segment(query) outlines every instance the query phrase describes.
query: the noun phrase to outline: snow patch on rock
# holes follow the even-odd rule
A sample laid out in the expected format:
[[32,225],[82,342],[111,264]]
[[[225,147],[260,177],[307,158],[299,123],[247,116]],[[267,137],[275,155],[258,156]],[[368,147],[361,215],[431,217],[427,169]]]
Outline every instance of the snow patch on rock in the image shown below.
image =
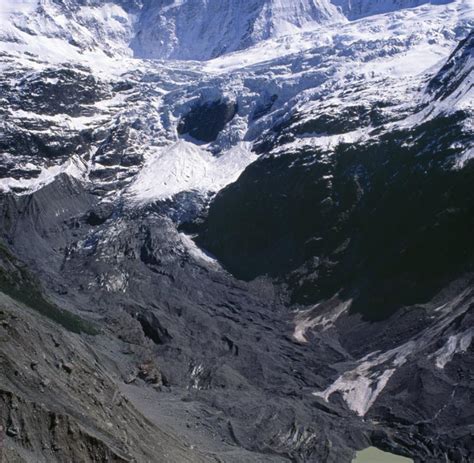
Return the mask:
[[195,242],[193,241],[192,237],[184,233],[180,233],[180,237],[183,244],[187,252],[194,258],[198,261],[214,268],[220,268],[218,261],[214,257],[207,253],[197,246]]
[[443,369],[453,358],[455,354],[459,353],[466,352],[470,345],[472,341],[474,334],[474,329],[469,329],[467,331],[450,336],[448,340],[444,346],[437,351],[434,355],[437,368]]
[[342,302],[334,298],[323,303],[319,303],[309,309],[298,311],[294,321],[295,325],[293,336],[295,340],[301,343],[307,343],[306,332],[317,327],[321,328],[324,331],[330,328],[342,314],[348,310],[353,300],[344,301]]
[[361,359],[360,364],[355,368],[342,374],[336,381],[325,390],[321,392],[314,392],[313,395],[322,398],[327,401],[333,393],[337,392],[341,393],[344,400],[347,404],[349,408],[360,416],[364,416],[368,411],[387,384],[391,377],[398,367],[404,364],[408,356],[412,351],[414,347],[414,342],[410,342],[381,354],[377,352],[372,353]]
[[70,176],[79,180],[85,180],[87,175],[88,167],[86,163],[78,156],[74,156],[69,159],[63,164],[49,167],[42,167],[39,175],[35,178],[23,179],[17,179],[9,177],[0,179],[0,191],[5,193],[8,192],[14,192],[19,195],[32,193],[53,182],[58,175],[65,174]]

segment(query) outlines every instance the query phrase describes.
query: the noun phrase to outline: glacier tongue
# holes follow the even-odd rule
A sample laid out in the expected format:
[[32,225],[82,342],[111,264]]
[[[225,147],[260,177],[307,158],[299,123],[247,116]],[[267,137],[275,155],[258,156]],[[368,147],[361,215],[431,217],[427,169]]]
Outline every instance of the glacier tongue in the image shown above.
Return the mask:
[[183,191],[195,191],[201,193],[216,192],[237,179],[244,168],[258,158],[250,149],[250,144],[243,142],[224,152],[218,157],[213,156],[210,152],[190,142],[181,140],[165,148],[158,149],[146,164],[131,185],[127,193],[133,201],[144,202],[169,198]]

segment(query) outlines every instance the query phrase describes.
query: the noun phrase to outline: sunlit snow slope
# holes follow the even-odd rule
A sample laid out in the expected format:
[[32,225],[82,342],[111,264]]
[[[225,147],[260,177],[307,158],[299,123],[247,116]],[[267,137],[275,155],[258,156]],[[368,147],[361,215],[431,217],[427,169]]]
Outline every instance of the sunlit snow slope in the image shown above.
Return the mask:
[[[15,48],[28,43],[29,52],[42,51],[54,44],[55,52],[63,48],[62,40],[73,45],[82,52],[94,50],[111,55],[133,55],[138,58],[181,59],[206,60],[234,51],[248,48],[264,40],[293,34],[326,25],[334,30],[346,22],[368,16],[411,8],[426,4],[432,5],[450,3],[442,0],[429,1],[425,0],[297,0],[293,1],[281,0],[156,0],[86,0],[79,2],[68,0],[4,0],[0,6],[0,38]],[[28,40],[33,35],[37,40]]]

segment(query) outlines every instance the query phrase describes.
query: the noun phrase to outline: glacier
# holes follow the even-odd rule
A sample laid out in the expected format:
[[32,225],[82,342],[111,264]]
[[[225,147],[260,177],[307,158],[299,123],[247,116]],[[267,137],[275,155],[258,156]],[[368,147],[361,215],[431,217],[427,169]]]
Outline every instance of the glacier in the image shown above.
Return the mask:
[[[288,462],[350,462],[355,451],[369,443],[429,461],[469,461],[468,410],[470,356],[472,349],[472,279],[460,272],[472,249],[469,216],[472,206],[474,11],[472,0],[0,0],[0,278],[7,269],[22,290],[27,268],[38,277],[51,301],[100,327],[98,335],[67,335],[23,307],[0,294],[0,302],[17,314],[4,325],[0,309],[0,330],[23,345],[8,343],[8,382],[0,378],[0,390],[17,387],[31,402],[19,400],[21,411],[37,403],[66,417],[89,431],[97,462],[105,455],[129,461],[154,461],[165,438],[151,424],[177,435],[184,448],[172,441],[162,461]],[[36,452],[52,462],[67,445],[44,447],[17,424],[31,419],[14,420],[8,441],[28,435]],[[35,350],[24,339],[31,337],[38,346],[48,343],[48,356],[29,366]],[[53,380],[56,396],[38,378],[45,370]],[[92,364],[100,372],[87,375]]]
[[[80,133],[90,130],[97,133],[86,160],[86,177],[95,184],[121,184],[121,189],[113,188],[116,195],[129,184],[136,195],[139,184],[146,188],[149,201],[154,190],[156,199],[179,191],[180,186],[170,190],[145,187],[144,174],[135,182],[134,177],[155,158],[154,169],[169,170],[168,157],[154,154],[168,146],[186,147],[188,142],[178,143],[181,137],[176,132],[180,119],[193,105],[225,99],[237,102],[238,112],[211,145],[194,147],[192,152],[213,153],[208,160],[182,154],[183,162],[190,162],[182,171],[196,172],[198,163],[207,173],[209,161],[213,169],[231,170],[225,182],[221,173],[206,175],[203,181],[209,191],[215,192],[234,179],[254,158],[246,155],[229,164],[227,152],[240,153],[239,145],[251,143],[290,113],[313,117],[317,111],[336,112],[339,105],[390,103],[391,117],[397,119],[388,126],[411,126],[444,111],[472,107],[472,86],[464,80],[465,92],[435,103],[436,110],[415,111],[429,99],[423,89],[428,78],[440,68],[460,39],[472,28],[474,15],[469,0],[463,0],[437,5],[425,4],[356,20],[328,23],[310,15],[315,11],[327,11],[312,2],[305,3],[263,2],[273,12],[263,16],[275,19],[280,15],[295,23],[299,29],[287,36],[283,28],[251,40],[242,51],[238,46],[213,59],[205,61],[134,59],[135,31],[139,24],[142,8],[164,9],[170,17],[187,18],[179,12],[188,6],[188,2],[117,2],[81,2],[23,1],[18,8],[16,2],[3,2],[1,16],[3,37],[0,41],[2,80],[11,89],[34,84],[36,79],[55,68],[81,65],[85,78],[89,73],[103,87],[112,88],[124,80],[129,88],[112,94],[106,92],[84,114],[60,116],[60,110],[49,116],[41,110],[7,109],[8,117],[4,122],[7,131],[37,123],[41,143],[52,143],[53,134]],[[138,159],[126,168],[107,158],[106,140],[100,140],[101,128],[106,126],[125,133],[135,141],[124,155]],[[283,149],[317,145],[330,150],[342,141],[363,140],[370,131],[370,126],[343,134],[305,133]],[[215,14],[227,14],[234,19],[243,17],[238,11],[227,12],[226,8],[243,8],[248,2],[226,2],[213,10]],[[207,38],[190,38],[202,55],[210,56]],[[40,169],[50,169],[56,160],[34,160]],[[270,104],[263,117],[255,118],[253,114]],[[17,160],[25,164],[33,159],[25,154]],[[190,189],[203,189],[194,179],[189,184]],[[153,47],[158,56],[168,57],[168,53]],[[15,69],[21,69],[23,79],[18,79]],[[174,45],[176,41],[162,39],[163,43]],[[251,12],[260,11],[261,1]],[[2,157],[7,160],[11,153],[5,152]],[[239,27],[224,28],[236,32]],[[67,161],[61,156],[58,165]]]

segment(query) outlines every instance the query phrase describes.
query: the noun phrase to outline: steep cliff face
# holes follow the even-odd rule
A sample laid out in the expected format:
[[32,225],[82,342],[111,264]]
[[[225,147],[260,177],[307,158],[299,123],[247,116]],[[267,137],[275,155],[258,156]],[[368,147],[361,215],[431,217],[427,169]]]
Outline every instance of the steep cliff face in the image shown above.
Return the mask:
[[269,38],[292,33],[301,28],[342,18],[335,7],[328,0],[299,0],[292,2],[269,0],[234,1],[218,0],[205,1],[201,0],[193,0],[184,2],[163,1],[159,2],[149,2],[143,11],[141,20],[133,46],[136,55],[144,58],[209,59],[230,52],[243,49]]
[[[330,24],[335,30],[340,24],[364,17],[416,7],[430,2],[426,0],[347,1],[343,0],[298,0],[290,2],[283,0],[187,0],[183,1],[165,0],[152,1],[148,0],[80,0],[24,0],[20,2],[5,0],[0,8],[0,20],[2,24],[1,38],[16,47],[28,43],[30,51],[45,49],[44,41],[28,40],[33,36],[55,40],[61,39],[81,51],[91,50],[108,55],[132,55],[138,58],[153,59],[204,60],[214,58],[227,53],[248,48],[264,40],[284,36]],[[434,4],[448,3],[440,1]]]
[[[150,2],[145,4],[132,46],[136,55],[143,58],[208,59],[227,53],[247,48],[263,40],[291,34],[309,28],[315,28],[322,24],[332,24],[332,28],[338,28],[337,24],[377,14],[415,7],[430,2],[426,0],[384,0],[380,1],[312,0],[298,0],[291,2],[279,0],[258,0],[229,2],[225,0],[189,0],[177,2],[172,1]],[[434,3],[449,3],[440,1]]]

